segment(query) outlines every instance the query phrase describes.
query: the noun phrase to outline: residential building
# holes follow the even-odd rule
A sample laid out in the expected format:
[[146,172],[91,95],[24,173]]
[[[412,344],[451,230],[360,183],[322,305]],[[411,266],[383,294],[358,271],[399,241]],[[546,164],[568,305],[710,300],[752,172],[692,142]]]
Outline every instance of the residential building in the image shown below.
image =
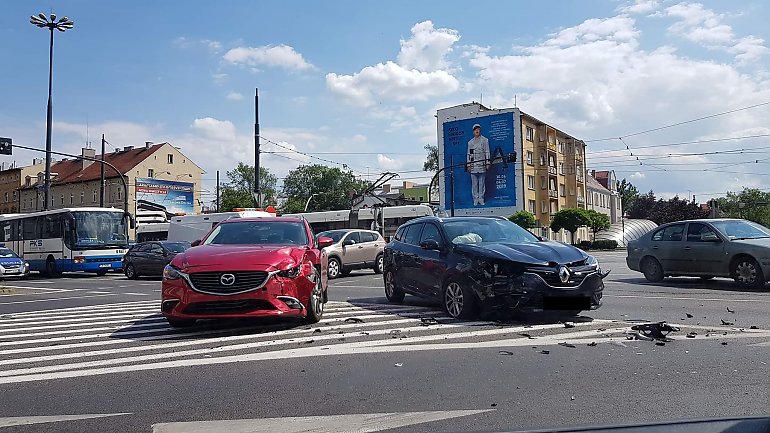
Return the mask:
[[21,198],[19,193],[19,189],[26,185],[28,186],[31,181],[32,177],[36,178],[39,171],[44,170],[44,165],[41,159],[34,159],[32,165],[23,167],[17,167],[15,163],[11,164],[7,169],[4,162],[0,167],[0,213],[4,214],[20,212]]
[[612,224],[619,222],[622,217],[622,207],[621,198],[617,191],[617,181],[614,171],[597,171],[593,170],[585,177],[588,181],[587,185],[588,201],[588,209],[592,209],[605,214],[609,217]]

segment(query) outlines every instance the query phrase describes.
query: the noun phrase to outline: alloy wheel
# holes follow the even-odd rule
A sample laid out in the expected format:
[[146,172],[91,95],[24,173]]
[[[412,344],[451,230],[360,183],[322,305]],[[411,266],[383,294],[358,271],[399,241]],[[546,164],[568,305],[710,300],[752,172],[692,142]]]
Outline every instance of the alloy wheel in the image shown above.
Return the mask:
[[392,272],[388,272],[385,276],[385,288],[386,294],[388,298],[392,298],[394,293],[394,279],[393,274]]
[[456,318],[461,315],[464,307],[464,298],[462,289],[459,284],[455,282],[452,282],[447,285],[445,293],[445,306],[448,312],[451,316]]
[[747,284],[752,284],[756,282],[757,276],[757,270],[753,262],[746,261],[741,261],[736,267],[736,278],[740,283]]
[[339,262],[335,259],[331,259],[333,260],[329,260],[327,274],[328,272],[328,277],[332,279],[336,278],[339,275],[340,271],[340,267]]

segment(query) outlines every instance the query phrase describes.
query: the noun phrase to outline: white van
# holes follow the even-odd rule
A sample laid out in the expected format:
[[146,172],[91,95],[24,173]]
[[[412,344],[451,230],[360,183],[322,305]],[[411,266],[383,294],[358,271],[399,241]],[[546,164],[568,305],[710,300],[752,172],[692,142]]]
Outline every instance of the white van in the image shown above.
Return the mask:
[[255,218],[262,217],[271,218],[276,215],[270,212],[255,210],[238,211],[205,214],[178,216],[172,217],[169,223],[168,234],[168,241],[184,241],[191,242],[202,239],[215,225],[222,221],[234,218]]

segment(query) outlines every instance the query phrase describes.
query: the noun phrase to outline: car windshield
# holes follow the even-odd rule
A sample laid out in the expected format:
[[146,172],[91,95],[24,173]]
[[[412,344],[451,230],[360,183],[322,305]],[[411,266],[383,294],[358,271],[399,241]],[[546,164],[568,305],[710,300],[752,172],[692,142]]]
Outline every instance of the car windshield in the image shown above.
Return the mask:
[[732,240],[757,239],[770,237],[770,230],[763,226],[749,221],[733,220],[712,222],[712,225],[718,229],[722,234]]
[[253,244],[276,245],[305,245],[309,242],[303,222],[279,221],[231,221],[219,224],[202,243],[207,244]]
[[19,257],[13,251],[7,248],[0,248],[0,258],[12,258]]
[[449,220],[444,223],[444,227],[447,234],[452,243],[457,244],[509,243],[532,243],[540,241],[537,237],[519,226],[507,220],[488,218],[474,218],[472,219],[465,219]]
[[80,211],[72,214],[75,220],[76,245],[85,248],[125,248],[128,246],[126,218],[122,212],[102,212]]
[[184,251],[190,247],[190,244],[185,242],[164,242],[166,243],[162,243],[162,244],[165,248],[171,252],[176,253],[184,252]]
[[317,237],[327,237],[331,238],[334,242],[334,243],[338,243],[347,232],[348,231],[342,230],[335,230],[331,231],[328,231],[319,233]]

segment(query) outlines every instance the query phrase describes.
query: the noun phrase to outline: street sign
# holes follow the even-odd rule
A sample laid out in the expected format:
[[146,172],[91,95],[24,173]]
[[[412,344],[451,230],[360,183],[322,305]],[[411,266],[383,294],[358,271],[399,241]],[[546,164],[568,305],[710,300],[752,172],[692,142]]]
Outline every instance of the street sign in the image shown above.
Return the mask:
[[10,138],[6,138],[0,137],[0,154],[7,155],[12,155],[12,139]]

